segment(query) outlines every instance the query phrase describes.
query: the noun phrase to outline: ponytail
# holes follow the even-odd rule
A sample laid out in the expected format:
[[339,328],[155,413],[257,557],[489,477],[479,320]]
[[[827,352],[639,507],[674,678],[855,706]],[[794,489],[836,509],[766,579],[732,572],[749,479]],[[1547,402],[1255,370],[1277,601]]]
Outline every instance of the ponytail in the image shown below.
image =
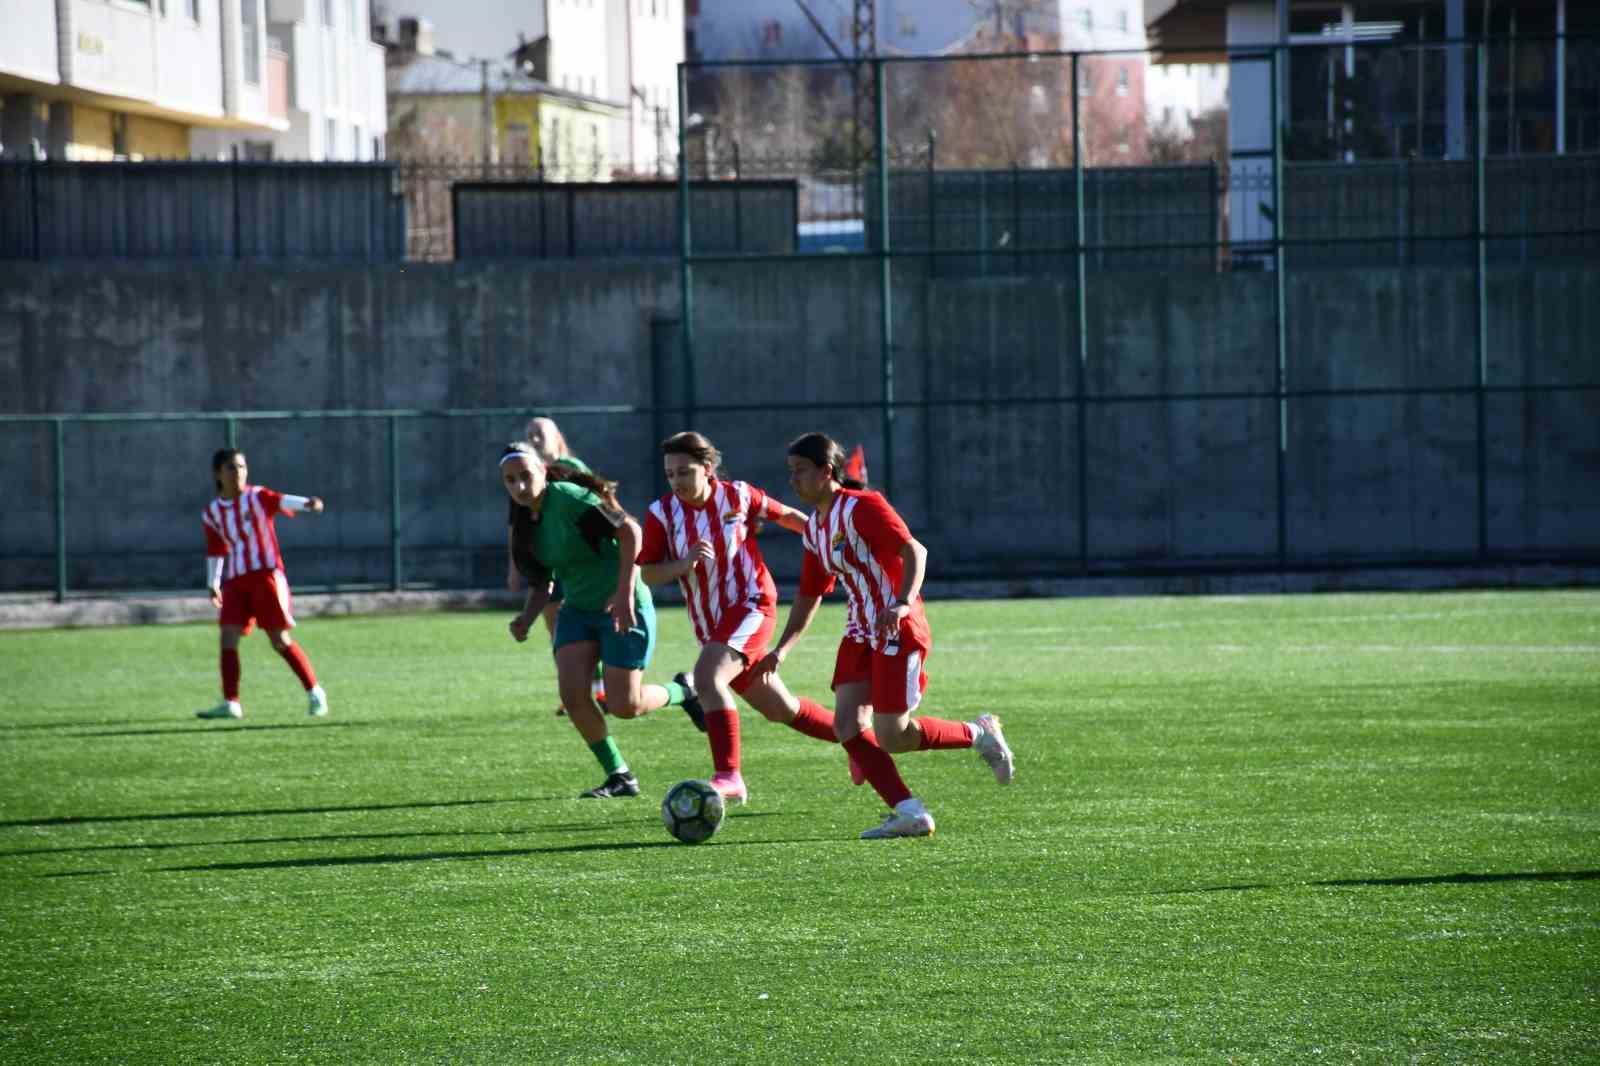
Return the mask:
[[840,444],[821,432],[811,432],[796,438],[788,447],[787,454],[806,459],[818,467],[829,466],[832,471],[832,479],[846,489],[865,490],[868,486],[864,478],[851,477],[846,472],[846,458]]

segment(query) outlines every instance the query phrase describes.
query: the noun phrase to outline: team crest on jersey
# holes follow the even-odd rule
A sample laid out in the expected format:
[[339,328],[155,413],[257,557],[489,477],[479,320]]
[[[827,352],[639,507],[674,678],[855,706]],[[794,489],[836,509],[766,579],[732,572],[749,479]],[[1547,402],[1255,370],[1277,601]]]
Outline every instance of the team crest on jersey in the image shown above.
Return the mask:
[[723,515],[722,519],[725,525],[737,523],[742,517],[740,511],[729,511]]
[[837,555],[842,554],[843,547],[845,542],[845,535],[842,530],[835,533],[832,538],[830,547],[832,552]]

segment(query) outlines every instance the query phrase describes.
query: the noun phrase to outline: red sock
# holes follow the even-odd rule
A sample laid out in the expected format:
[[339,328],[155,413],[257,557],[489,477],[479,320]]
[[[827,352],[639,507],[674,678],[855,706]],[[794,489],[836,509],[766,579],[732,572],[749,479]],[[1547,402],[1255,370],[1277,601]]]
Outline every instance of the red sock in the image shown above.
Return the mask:
[[802,697],[799,701],[799,710],[794,720],[788,723],[791,728],[809,737],[831,743],[837,743],[837,737],[834,731],[834,714],[814,701]]
[[316,685],[316,678],[309,660],[298,644],[289,644],[279,652],[291,668],[304,687],[308,691]]
[[892,757],[864,733],[843,742],[843,747],[862,769],[871,785],[885,803],[892,806],[913,796],[904,782]]
[[708,738],[711,750],[714,772],[721,773],[738,772],[740,767],[740,726],[737,711],[732,709],[705,709],[705,716]]
[[239,700],[241,669],[240,658],[237,649],[222,649],[220,655],[220,667],[222,686],[222,693],[225,700],[235,701]]
[[973,734],[965,722],[923,717],[916,719],[921,731],[921,739],[917,750],[929,750],[971,748],[973,744]]

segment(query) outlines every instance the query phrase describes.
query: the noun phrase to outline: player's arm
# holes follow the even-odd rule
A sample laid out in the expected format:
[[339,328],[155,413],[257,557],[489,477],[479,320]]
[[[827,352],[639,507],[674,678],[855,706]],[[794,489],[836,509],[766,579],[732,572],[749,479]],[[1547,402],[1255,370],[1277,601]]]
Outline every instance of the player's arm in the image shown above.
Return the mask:
[[709,563],[714,557],[714,549],[708,541],[701,539],[692,544],[688,555],[678,559],[667,559],[667,539],[665,531],[654,512],[647,515],[642,526],[642,545],[637,557],[641,575],[646,584],[659,585],[684,577],[699,563]]
[[825,570],[812,551],[808,550],[803,554],[800,586],[790,608],[782,635],[772,648],[755,666],[755,673],[758,677],[775,673],[791,649],[805,633],[819,608],[822,598],[834,585],[833,579]]
[[206,570],[206,585],[213,606],[220,609],[222,603],[221,592],[222,575],[227,548],[225,543],[215,530],[209,525],[204,525],[207,547]]
[[518,643],[526,641],[529,631],[540,616],[550,598],[551,584],[547,574],[541,579],[536,575],[530,575],[528,583],[528,588],[522,610],[509,624],[510,633]]
[[901,623],[912,614],[911,605],[920,593],[925,574],[927,554],[925,546],[912,537],[901,544],[898,553],[902,566],[902,578],[898,596],[879,618],[878,627],[885,639],[892,639],[900,628]]
[[752,518],[772,521],[783,528],[795,533],[804,533],[808,516],[803,512],[788,506],[777,499],[755,488],[758,498],[753,509]]
[[616,632],[623,633],[634,628],[636,621],[634,583],[638,569],[637,556],[641,539],[638,522],[623,512],[621,524],[616,527],[615,534],[618,545],[618,572],[616,589],[607,605]]
[[324,509],[324,501],[319,497],[282,494],[279,503],[279,509],[288,514],[293,515],[301,511],[305,511],[309,513],[321,513]]

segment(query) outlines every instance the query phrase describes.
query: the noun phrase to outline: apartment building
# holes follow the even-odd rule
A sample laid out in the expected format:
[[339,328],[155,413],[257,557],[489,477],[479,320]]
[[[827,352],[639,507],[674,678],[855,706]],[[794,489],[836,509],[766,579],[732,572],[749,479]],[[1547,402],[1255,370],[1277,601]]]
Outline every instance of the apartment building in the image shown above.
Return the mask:
[[[394,58],[409,63],[399,24],[426,24],[430,54],[468,64],[486,63],[540,84],[544,100],[582,100],[585,115],[594,115],[596,101],[610,114],[601,140],[605,174],[663,174],[675,159],[678,134],[677,64],[683,59],[684,0],[394,0],[387,6],[402,54]],[[587,118],[575,116],[584,130],[581,140],[587,146]],[[552,147],[560,139],[543,142]]]
[[[385,126],[382,51],[368,42],[366,0],[0,0],[0,153],[7,157],[92,160],[231,156],[236,149],[248,158],[370,159],[381,154]],[[335,25],[316,23],[316,3]],[[344,43],[333,41],[341,10]]]

